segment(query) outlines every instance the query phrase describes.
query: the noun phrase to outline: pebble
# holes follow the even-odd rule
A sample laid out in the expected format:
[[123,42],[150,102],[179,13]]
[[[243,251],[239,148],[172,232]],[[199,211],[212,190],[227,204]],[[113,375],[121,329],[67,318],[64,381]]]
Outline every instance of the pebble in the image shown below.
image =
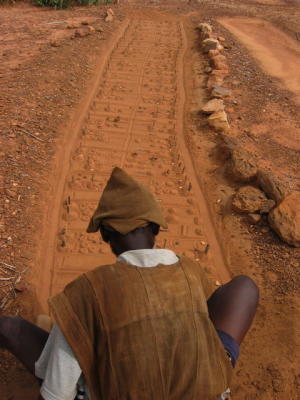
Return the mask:
[[261,215],[260,214],[250,213],[249,215],[248,213],[248,218],[249,222],[253,224],[257,224],[261,219]]

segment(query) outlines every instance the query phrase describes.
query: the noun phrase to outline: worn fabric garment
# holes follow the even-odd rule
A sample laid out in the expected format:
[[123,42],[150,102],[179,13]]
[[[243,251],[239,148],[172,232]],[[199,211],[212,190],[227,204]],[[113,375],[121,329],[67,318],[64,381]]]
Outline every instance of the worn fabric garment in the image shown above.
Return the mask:
[[35,375],[43,381],[40,392],[44,400],[74,400],[77,394],[79,388],[84,388],[86,396],[83,400],[89,400],[88,389],[85,384],[81,369],[76,359],[72,350],[58,326],[54,324],[50,333],[48,339],[39,359],[35,364]]
[[179,259],[173,251],[165,249],[138,249],[136,250],[131,250],[124,252],[118,256],[117,260],[135,266],[147,268],[155,267],[159,264],[167,265],[171,265],[177,263]]
[[139,227],[144,226],[151,222],[155,223],[167,229],[167,225],[158,204],[150,192],[141,184],[136,181],[120,168],[115,167],[100,199],[99,203],[88,225],[87,232],[95,232],[99,230],[101,224],[107,225],[122,234],[126,234]]
[[[44,400],[74,400],[76,394],[76,400],[90,400],[89,391],[84,379],[80,366],[72,350],[58,326],[54,324],[47,341],[38,361],[35,364],[35,375],[44,381],[40,389]],[[165,249],[141,249],[127,251],[118,256],[118,261],[123,261],[130,265],[134,265],[140,267],[154,267],[159,264],[170,265],[177,262],[178,258],[173,251]]]
[[235,367],[238,358],[240,353],[240,347],[239,345],[232,336],[225,332],[221,330],[217,329],[217,332],[223,344],[223,345],[229,356],[233,367]]
[[92,400],[109,399],[173,399],[188,400],[197,399],[214,400],[228,388],[231,376],[232,367],[220,340],[208,316],[206,299],[210,293],[202,270],[199,265],[186,258],[181,258],[175,265],[159,265],[154,268],[144,268],[134,267],[122,262],[100,267],[83,275],[67,286],[63,292],[50,300],[49,304],[55,319],[71,347],[81,367],[91,394]]

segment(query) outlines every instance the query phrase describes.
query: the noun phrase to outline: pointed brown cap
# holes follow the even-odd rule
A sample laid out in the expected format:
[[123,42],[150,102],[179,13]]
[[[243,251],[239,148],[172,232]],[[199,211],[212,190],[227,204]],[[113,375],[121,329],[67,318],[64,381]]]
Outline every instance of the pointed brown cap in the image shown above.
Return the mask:
[[121,234],[126,234],[137,228],[145,225],[150,222],[155,223],[167,229],[167,225],[160,208],[158,204],[150,192],[141,184],[136,181],[120,168],[114,168],[101,197],[98,206],[91,219],[86,232],[95,232],[99,230],[101,224],[108,225]]

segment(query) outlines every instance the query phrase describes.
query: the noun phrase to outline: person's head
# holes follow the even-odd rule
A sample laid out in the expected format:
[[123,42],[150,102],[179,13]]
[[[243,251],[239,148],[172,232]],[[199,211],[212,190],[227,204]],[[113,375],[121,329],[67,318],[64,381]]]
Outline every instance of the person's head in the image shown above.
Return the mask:
[[166,222],[161,212],[159,205],[152,195],[143,185],[136,181],[120,168],[114,168],[101,196],[98,206],[91,219],[86,232],[96,232],[100,230],[102,238],[105,242],[109,243],[114,254],[118,255],[125,251],[130,250],[146,248],[153,248],[155,241],[155,237],[159,232],[160,226],[167,228]]
[[100,225],[100,230],[101,236],[104,241],[109,244],[113,253],[117,256],[126,251],[132,250],[143,249],[150,249],[154,247],[155,243],[155,237],[159,232],[160,226],[154,223],[150,223],[145,226],[137,228],[133,230],[126,234],[122,234],[106,225]]

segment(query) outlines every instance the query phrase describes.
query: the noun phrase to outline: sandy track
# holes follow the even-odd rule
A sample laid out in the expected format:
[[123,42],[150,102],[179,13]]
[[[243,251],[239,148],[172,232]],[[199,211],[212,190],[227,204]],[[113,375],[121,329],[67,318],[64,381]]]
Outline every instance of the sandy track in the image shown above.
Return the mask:
[[297,102],[300,103],[300,70],[299,66],[300,52],[300,46],[298,42],[292,39],[283,32],[277,29],[267,21],[253,18],[225,18],[220,20],[224,27],[233,33],[250,51],[252,56],[256,58],[266,73],[281,80],[281,84],[295,94]]
[[222,282],[229,278],[202,193],[197,181],[189,154],[184,142],[182,128],[184,97],[182,67],[185,45],[184,32],[179,22],[172,20],[157,21],[149,19],[143,21],[139,18],[126,23],[109,48],[98,82],[92,90],[84,108],[71,124],[73,129],[61,163],[61,177],[57,185],[56,198],[49,215],[50,228],[42,263],[46,265],[42,279],[43,294],[40,300],[44,309],[48,297],[63,289],[66,284],[80,274],[98,265],[112,262],[113,258],[107,245],[99,242],[98,234],[85,234],[89,219],[113,167],[120,166],[150,188],[160,202],[169,224],[169,230],[161,233],[158,240],[158,247],[171,249],[199,261],[204,257],[209,247],[214,256],[211,265],[218,265],[211,274]]

